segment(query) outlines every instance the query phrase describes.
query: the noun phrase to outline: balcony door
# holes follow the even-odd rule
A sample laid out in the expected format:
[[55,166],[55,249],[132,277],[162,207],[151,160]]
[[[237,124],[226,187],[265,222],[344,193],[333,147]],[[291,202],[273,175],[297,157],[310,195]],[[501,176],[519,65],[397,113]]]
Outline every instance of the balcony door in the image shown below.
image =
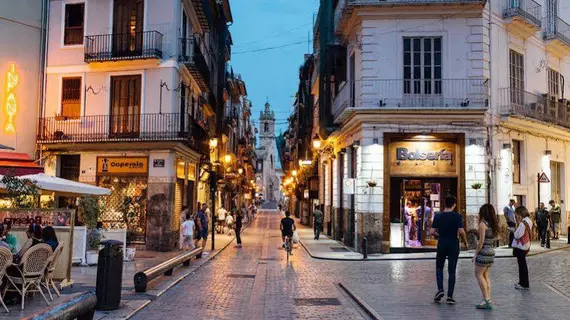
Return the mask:
[[113,21],[113,54],[120,57],[141,55],[143,50],[143,32],[144,10],[144,0],[114,0]]
[[141,91],[141,75],[129,75],[127,76],[121,76],[111,77],[111,81],[110,122],[110,133],[111,137],[126,138],[139,138],[141,117],[140,111]]
[[[441,106],[443,86],[442,79],[442,37],[424,37],[404,38],[404,39],[404,54],[403,58],[404,64],[403,72],[404,70],[403,92],[404,94],[403,107],[436,107]],[[392,89],[388,88],[388,94]]]

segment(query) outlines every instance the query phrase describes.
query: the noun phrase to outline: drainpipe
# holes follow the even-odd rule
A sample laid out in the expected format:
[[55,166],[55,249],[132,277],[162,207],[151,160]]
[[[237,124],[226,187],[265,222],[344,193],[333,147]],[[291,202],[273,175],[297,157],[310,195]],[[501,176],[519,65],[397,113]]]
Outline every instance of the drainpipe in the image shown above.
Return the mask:
[[[495,181],[491,176],[492,173],[494,173],[494,168],[492,171],[491,166],[494,167],[493,144],[494,116],[492,111],[491,113],[489,127],[487,128],[488,144],[488,154],[489,158],[486,173],[487,182],[486,202],[491,204],[492,200],[492,196],[491,189],[496,190],[493,186]],[[492,58],[493,54],[492,49],[492,32],[491,11],[490,4],[491,3],[487,2],[488,14],[489,40],[489,84],[489,110],[494,107],[493,100],[493,77]]]
[[[49,24],[49,0],[42,0],[41,17],[40,42],[39,70],[38,81],[38,97],[36,133],[36,137],[40,132],[41,128],[39,119],[44,117],[45,112],[44,108],[45,104],[45,89],[47,80],[46,73],[47,55],[48,49],[47,32]],[[43,157],[41,149],[36,154],[41,164]]]

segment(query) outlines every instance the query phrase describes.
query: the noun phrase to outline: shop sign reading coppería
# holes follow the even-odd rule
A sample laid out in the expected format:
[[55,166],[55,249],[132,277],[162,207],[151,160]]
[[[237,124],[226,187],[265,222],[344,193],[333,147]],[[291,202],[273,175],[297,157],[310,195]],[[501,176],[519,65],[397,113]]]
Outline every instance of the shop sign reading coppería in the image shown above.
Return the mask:
[[142,175],[148,173],[148,157],[97,157],[97,175],[111,175],[115,174],[122,175]]
[[389,148],[390,160],[390,173],[398,175],[414,175],[439,176],[456,175],[458,166],[456,157],[457,153],[457,144],[450,142],[428,142],[406,141],[397,141],[391,143]]

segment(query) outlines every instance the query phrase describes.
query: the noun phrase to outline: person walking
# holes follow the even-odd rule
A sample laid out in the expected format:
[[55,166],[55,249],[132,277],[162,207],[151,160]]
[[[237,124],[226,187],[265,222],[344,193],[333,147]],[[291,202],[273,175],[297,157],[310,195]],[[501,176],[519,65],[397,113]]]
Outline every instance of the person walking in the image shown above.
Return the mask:
[[535,220],[538,230],[538,235],[541,243],[541,247],[544,247],[546,243],[547,231],[548,231],[549,217],[550,213],[549,212],[546,208],[544,202],[541,202],[538,208],[536,208],[535,213]]
[[235,232],[237,244],[237,248],[242,248],[241,233],[243,216],[241,212],[239,211],[237,211],[235,221]]
[[182,243],[182,248],[183,250],[194,249],[195,245],[193,239],[195,224],[192,218],[190,213],[187,212],[185,216],[185,220],[183,224],[182,225],[182,234],[183,238]]
[[314,206],[313,216],[314,222],[313,220],[314,228],[314,238],[315,240],[319,240],[320,234],[322,228],[323,220],[323,212],[320,210],[318,204]]
[[490,270],[494,263],[495,257],[494,243],[499,229],[499,224],[495,210],[493,206],[489,204],[485,204],[480,208],[478,218],[479,222],[478,231],[478,241],[474,256],[475,268],[475,275],[481,290],[483,298],[482,302],[475,307],[479,309],[492,309],[491,287]]
[[443,284],[443,269],[447,258],[448,262],[448,281],[447,304],[455,304],[455,300],[453,296],[456,278],[456,268],[460,249],[458,235],[460,235],[463,241],[467,246],[467,240],[465,231],[463,227],[462,216],[458,213],[454,211],[456,207],[457,199],[450,195],[445,198],[445,210],[435,215],[430,233],[439,238],[437,246],[436,261],[436,277],[438,290],[435,295],[434,302],[439,303],[445,294]]
[[225,222],[228,229],[228,234],[230,237],[233,229],[234,223],[234,218],[232,214],[233,213],[228,213],[228,214],[226,217],[226,218]]
[[550,216],[552,223],[552,227],[553,237],[552,239],[558,240],[559,238],[560,227],[561,217],[561,208],[554,200],[550,200],[549,204],[551,207],[550,212]]
[[515,200],[511,198],[508,205],[504,207],[503,211],[506,221],[508,228],[508,233],[509,231],[508,238],[509,236],[508,247],[510,248],[512,247],[512,243],[514,234],[515,225]]
[[513,255],[517,258],[517,262],[519,271],[519,282],[514,287],[519,290],[529,290],[529,281],[528,268],[526,258],[531,246],[531,237],[532,223],[529,212],[524,206],[516,208],[515,215],[516,222],[518,226],[514,234],[514,237],[512,245],[513,251]]
[[200,241],[201,239],[202,241],[201,247],[205,250],[208,233],[208,227],[206,215],[207,204],[203,203],[200,210],[199,210],[195,216],[196,231],[196,238],[195,243],[197,247]]

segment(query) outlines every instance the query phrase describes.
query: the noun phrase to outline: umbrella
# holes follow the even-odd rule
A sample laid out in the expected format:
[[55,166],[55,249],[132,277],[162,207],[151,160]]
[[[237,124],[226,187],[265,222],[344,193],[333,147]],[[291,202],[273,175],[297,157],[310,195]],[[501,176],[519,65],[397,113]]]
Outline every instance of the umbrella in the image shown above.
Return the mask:
[[94,195],[99,196],[111,194],[111,190],[91,185],[61,178],[47,175],[43,173],[21,176],[18,178],[27,179],[35,182],[38,188],[45,192],[54,192],[56,195],[69,196]]

